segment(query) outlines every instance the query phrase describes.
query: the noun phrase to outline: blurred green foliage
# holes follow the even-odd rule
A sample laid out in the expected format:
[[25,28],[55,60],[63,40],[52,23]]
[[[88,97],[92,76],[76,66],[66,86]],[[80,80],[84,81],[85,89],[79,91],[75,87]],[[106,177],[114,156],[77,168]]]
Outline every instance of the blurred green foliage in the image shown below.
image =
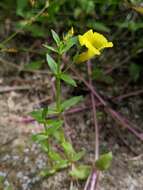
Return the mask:
[[[75,28],[75,32],[78,33],[83,32],[90,28],[109,36],[114,44],[114,50],[110,51],[116,51],[112,54],[117,54],[117,57],[120,57],[119,63],[128,54],[131,58],[135,58],[141,55],[142,50],[143,52],[143,38],[142,34],[143,24],[143,16],[142,12],[143,6],[142,0],[77,0],[15,0],[4,0],[0,2],[1,14],[1,19],[0,26],[7,18],[12,21],[13,27],[12,31],[15,31],[19,28],[23,28],[22,29],[27,36],[27,33],[30,37],[37,38],[47,39],[50,35],[50,29],[52,28],[59,33],[62,34],[69,30],[72,26]],[[32,24],[23,25],[41,11],[46,4],[46,8],[47,7],[44,11]],[[130,68],[132,66],[128,66],[128,73],[131,73]],[[138,64],[136,61],[131,64]],[[96,72],[100,73],[99,72],[100,67]],[[135,78],[132,71],[132,77]],[[140,71],[143,67],[139,67]]]

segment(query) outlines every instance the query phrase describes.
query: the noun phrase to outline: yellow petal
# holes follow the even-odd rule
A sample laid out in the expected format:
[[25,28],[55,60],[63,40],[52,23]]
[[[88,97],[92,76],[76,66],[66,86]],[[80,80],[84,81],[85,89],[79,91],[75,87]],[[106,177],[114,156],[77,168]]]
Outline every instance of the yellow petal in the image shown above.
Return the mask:
[[107,40],[103,35],[96,32],[94,32],[94,38],[93,43],[94,47],[98,49],[99,50],[100,50],[107,47],[112,47],[113,46],[112,42],[108,42]]
[[93,40],[93,32],[94,31],[90,30],[88,31],[83,35],[79,35],[79,41],[81,45],[82,46],[86,44],[86,41],[92,42]]
[[96,55],[100,55],[100,51],[98,54],[95,54],[95,52],[89,50],[80,54],[79,55],[76,61],[78,63],[84,62],[92,58]]
[[85,34],[81,35],[79,35],[79,41],[81,46],[84,46],[88,49],[87,52],[84,52],[79,55],[77,62],[82,62],[86,61],[90,59],[96,55],[100,55],[100,50],[105,49],[103,48],[113,47],[113,43],[112,42],[108,42],[108,41],[102,34],[95,32],[94,33],[92,29],[88,30]]

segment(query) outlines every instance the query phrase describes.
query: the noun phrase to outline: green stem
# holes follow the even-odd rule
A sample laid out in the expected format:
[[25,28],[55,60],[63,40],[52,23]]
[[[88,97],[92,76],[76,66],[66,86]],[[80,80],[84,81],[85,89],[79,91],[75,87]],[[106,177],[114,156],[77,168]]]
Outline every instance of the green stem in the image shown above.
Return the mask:
[[58,61],[57,71],[56,82],[56,103],[57,111],[59,114],[61,110],[60,106],[61,108],[61,88],[60,73],[61,73],[60,68],[60,56],[59,54]]

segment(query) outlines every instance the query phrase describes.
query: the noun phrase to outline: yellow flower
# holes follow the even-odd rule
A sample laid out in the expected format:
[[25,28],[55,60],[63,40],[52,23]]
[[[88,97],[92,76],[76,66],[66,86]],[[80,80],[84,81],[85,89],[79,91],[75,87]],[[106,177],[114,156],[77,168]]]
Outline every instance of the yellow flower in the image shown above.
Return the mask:
[[92,58],[96,55],[100,55],[102,53],[99,51],[105,48],[113,47],[113,43],[112,42],[108,42],[106,38],[101,34],[96,32],[92,32],[94,31],[91,29],[90,30],[85,33],[86,34],[81,35],[80,34],[78,38],[81,46],[85,46],[88,50],[87,51],[82,53],[78,56],[77,61],[78,63],[86,61]]

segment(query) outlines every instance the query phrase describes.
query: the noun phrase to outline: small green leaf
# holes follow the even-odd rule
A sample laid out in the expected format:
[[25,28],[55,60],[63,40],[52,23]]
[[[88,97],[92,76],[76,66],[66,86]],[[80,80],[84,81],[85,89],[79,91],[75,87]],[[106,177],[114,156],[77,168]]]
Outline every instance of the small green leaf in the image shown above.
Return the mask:
[[72,157],[72,161],[74,162],[80,160],[85,154],[85,150],[83,150],[77,153],[74,153]]
[[107,153],[103,155],[102,154],[98,160],[97,160],[95,164],[97,168],[97,169],[102,170],[100,171],[106,170],[110,167],[113,156],[112,157],[112,152],[108,152],[110,153]]
[[59,160],[54,166],[55,169],[58,170],[66,168],[70,165],[69,164],[68,160]]
[[52,150],[50,150],[48,154],[48,155],[50,158],[51,159],[54,161],[58,161],[63,160],[59,153],[56,152]]
[[75,87],[77,86],[75,80],[72,79],[71,76],[63,73],[60,75],[60,78],[68,84],[69,84]]
[[61,127],[63,124],[63,120],[48,120],[46,121],[47,125],[55,127],[58,127],[56,126]]
[[68,51],[73,45],[77,44],[78,40],[78,38],[76,37],[72,37],[68,39],[65,43],[62,49],[61,53],[64,53]]
[[39,143],[43,151],[47,153],[49,152],[49,144],[47,140],[47,139],[43,141],[40,141]]
[[60,39],[57,33],[53,30],[51,30],[53,38],[57,45],[58,46],[60,46]]
[[41,110],[34,111],[29,114],[34,118],[34,119],[40,123],[44,123],[44,119],[46,118],[43,118],[42,113],[43,109],[39,109]]
[[77,97],[73,97],[69,99],[64,101],[65,102],[62,102],[61,106],[61,110],[64,111],[70,108],[78,103],[83,100],[83,97],[81,96],[75,96]]
[[47,125],[51,126],[47,128],[46,133],[46,134],[50,136],[50,135],[54,135],[57,130],[63,125],[63,121],[58,121],[53,120],[49,121],[46,121]]
[[24,69],[29,70],[36,70],[40,69],[43,63],[40,61],[34,61],[28,64],[24,65]]
[[65,141],[65,136],[62,129],[61,131],[60,128],[54,132],[53,135],[58,142],[63,143],[61,142]]
[[53,168],[51,169],[45,169],[40,172],[40,176],[45,177],[47,177],[52,175],[57,171]]
[[57,74],[57,64],[53,58],[48,54],[46,54],[47,61],[49,66],[51,70],[54,74]]
[[58,53],[58,51],[53,47],[46,44],[43,45],[43,46],[48,49],[54,52]]
[[48,136],[44,133],[40,133],[32,135],[32,137],[33,141],[40,142],[40,141],[44,141],[48,139]]
[[52,115],[57,114],[55,104],[52,104],[50,105],[46,108],[39,109],[35,111],[29,113],[31,116],[32,117],[37,121],[40,123],[45,123],[45,120],[48,115]]
[[84,165],[80,165],[80,166],[72,168],[72,171],[70,171],[70,174],[73,178],[83,180],[87,178],[89,176],[91,168],[89,167],[91,166]]
[[75,153],[75,152],[71,143],[66,141],[65,140],[62,144],[62,146],[66,154],[71,156],[72,158],[72,155],[76,154]]

